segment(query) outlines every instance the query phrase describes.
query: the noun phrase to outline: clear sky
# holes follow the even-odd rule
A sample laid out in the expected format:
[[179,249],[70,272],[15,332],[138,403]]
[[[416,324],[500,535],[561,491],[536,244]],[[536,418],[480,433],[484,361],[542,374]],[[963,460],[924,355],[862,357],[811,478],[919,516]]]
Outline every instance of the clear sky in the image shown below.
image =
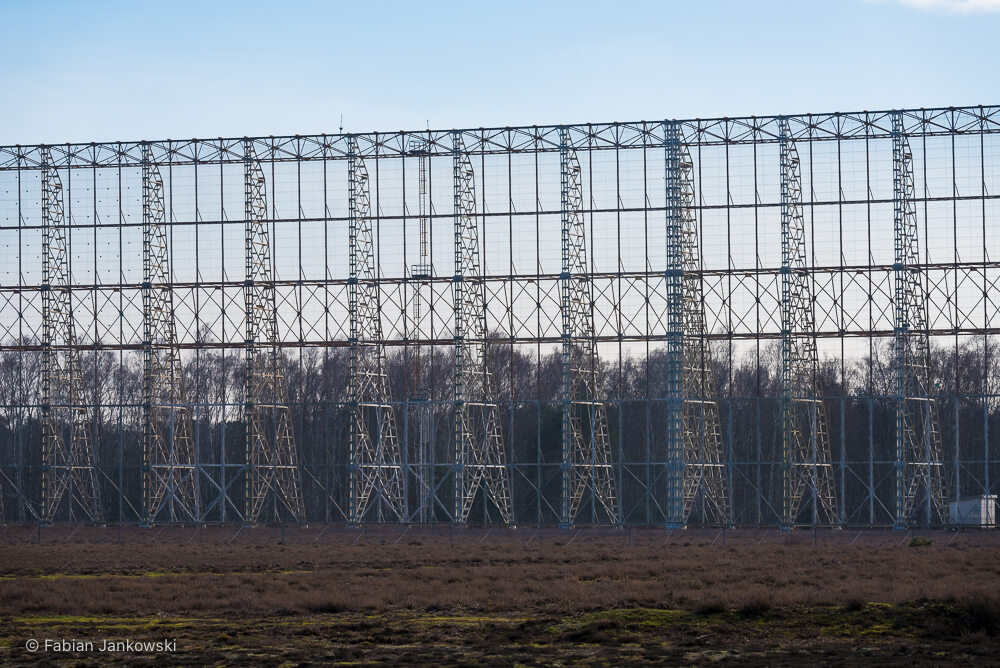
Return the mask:
[[342,115],[346,131],[465,127],[855,110],[1000,103],[1000,0],[790,0],[650,2],[607,1],[381,2],[207,1],[125,2],[0,0],[0,144],[123,140],[336,132]]

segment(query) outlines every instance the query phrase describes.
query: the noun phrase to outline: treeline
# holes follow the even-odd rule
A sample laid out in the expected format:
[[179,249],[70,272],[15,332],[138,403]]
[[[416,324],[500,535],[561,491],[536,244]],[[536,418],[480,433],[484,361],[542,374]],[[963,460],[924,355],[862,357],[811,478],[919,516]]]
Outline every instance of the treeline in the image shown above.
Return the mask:
[[[843,516],[851,525],[891,522],[895,416],[892,342],[854,359],[825,358],[819,369],[829,422],[832,453]],[[721,417],[724,449],[737,524],[772,524],[780,504],[780,345],[774,341],[746,350],[717,341],[712,347],[712,370]],[[497,339],[489,348],[489,359],[511,459],[516,513],[520,524],[555,523],[559,506],[561,443],[561,359],[557,349],[511,345]],[[667,356],[663,345],[624,347],[622,356],[604,357],[597,371],[607,408],[624,520],[638,525],[663,522]],[[995,340],[979,337],[933,348],[931,363],[950,496],[979,494],[1000,477],[1000,351]],[[284,354],[288,399],[293,416],[309,521],[342,521],[346,507],[349,349],[312,347]],[[243,490],[240,472],[246,456],[243,411],[244,366],[240,352],[207,348],[184,353],[185,395],[194,419],[198,463],[202,471],[201,491],[208,521],[238,521]],[[81,353],[84,398],[91,411],[105,518],[132,522],[139,519],[142,489],[143,378],[141,353],[99,350]],[[30,519],[41,490],[41,353],[34,351],[0,352],[0,469],[6,520]],[[447,478],[452,449],[453,359],[449,347],[421,347],[423,385],[432,393],[435,477]],[[413,373],[416,347],[390,349],[386,369],[407,464],[415,466],[418,410],[406,400],[414,396]],[[447,521],[441,509],[452,507],[448,482],[439,486],[436,520]],[[409,476],[410,503],[416,498],[416,474]]]

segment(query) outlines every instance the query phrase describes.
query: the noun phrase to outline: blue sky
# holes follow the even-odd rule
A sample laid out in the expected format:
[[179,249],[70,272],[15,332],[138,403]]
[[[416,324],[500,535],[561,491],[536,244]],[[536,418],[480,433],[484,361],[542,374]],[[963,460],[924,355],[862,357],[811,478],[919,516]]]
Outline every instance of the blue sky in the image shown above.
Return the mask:
[[1000,2],[996,0],[795,0],[671,2],[349,2],[55,2],[0,0],[0,144],[336,132],[342,114],[347,131],[441,128],[696,117],[1000,103]]

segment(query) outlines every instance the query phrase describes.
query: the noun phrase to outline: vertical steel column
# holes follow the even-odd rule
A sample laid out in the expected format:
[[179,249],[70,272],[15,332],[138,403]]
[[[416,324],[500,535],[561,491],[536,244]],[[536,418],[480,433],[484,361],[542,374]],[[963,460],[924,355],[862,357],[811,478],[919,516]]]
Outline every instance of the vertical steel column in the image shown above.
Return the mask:
[[782,387],[781,402],[783,496],[781,525],[786,529],[797,523],[805,503],[810,502],[811,515],[806,524],[837,524],[839,520],[836,505],[827,419],[819,373],[811,276],[808,269],[799,156],[786,118],[779,118],[782,265],[781,270]]
[[666,267],[665,276],[667,296],[667,348],[666,407],[667,412],[666,527],[671,528],[683,528],[686,524],[684,485],[685,474],[684,441],[684,282],[683,223],[681,183],[681,130],[677,121],[667,121],[664,126],[665,138],[666,210]]
[[586,251],[586,232],[583,214],[583,194],[582,171],[575,149],[571,148],[568,128],[559,128],[560,141],[562,266],[561,281],[563,427],[562,432],[562,497],[560,525],[565,528],[573,525],[584,502],[589,494],[595,520],[599,515],[615,526],[621,523],[605,403],[598,400],[597,369],[599,362],[594,333],[593,303]]
[[151,523],[161,516],[168,522],[200,522],[201,515],[191,417],[188,406],[184,405],[183,371],[177,342],[169,261],[162,175],[153,160],[151,146],[142,144],[143,212],[143,276],[142,291],[143,313],[143,403],[144,425],[143,441],[144,493],[143,521]]
[[722,438],[720,412],[714,382],[711,353],[707,341],[700,247],[700,231],[697,217],[693,162],[687,147],[681,144],[677,164],[679,181],[683,283],[682,307],[683,321],[683,376],[682,380],[683,412],[682,426],[684,471],[683,486],[683,522],[688,524],[696,500],[701,497],[704,512],[700,522],[727,525],[733,522],[729,500],[726,470],[722,455]]
[[390,521],[404,523],[408,521],[403,483],[404,471],[393,406],[390,401],[381,319],[381,304],[374,231],[372,225],[367,168],[359,152],[356,137],[348,137],[349,219],[349,275],[350,359],[349,398],[351,410],[349,462],[350,488],[348,521],[355,524],[363,522],[371,514],[376,522]]
[[415,341],[413,368],[413,384],[411,392],[411,404],[414,408],[417,437],[415,464],[410,467],[415,473],[417,488],[417,507],[415,514],[418,523],[430,522],[434,516],[434,450],[432,436],[432,426],[434,415],[431,390],[425,385],[423,375],[423,320],[425,315],[423,290],[428,289],[433,273],[429,251],[430,217],[428,155],[429,140],[421,137],[412,137],[406,154],[418,157],[418,190],[419,262],[410,266],[410,277],[413,281],[412,337]]
[[894,525],[898,530],[918,520],[917,503],[922,492],[924,504],[923,524],[948,523],[944,469],[938,420],[930,367],[930,344],[926,312],[926,297],[923,284],[924,276],[920,256],[918,229],[914,199],[915,195],[912,155],[901,111],[892,113],[895,260],[894,269],[895,314],[894,343],[895,350],[896,432],[895,492],[896,500]]
[[267,215],[266,184],[264,175],[252,141],[244,138],[246,278],[244,285],[246,316],[246,470],[245,523],[258,523],[264,515],[267,502],[272,502],[273,521],[281,521],[285,515],[298,524],[305,520],[297,451],[286,394],[283,360],[278,348],[277,313],[271,247],[270,222]]
[[94,452],[90,431],[92,424],[84,398],[82,370],[76,338],[72,299],[68,228],[64,213],[62,184],[48,148],[41,148],[42,175],[43,277],[41,286],[43,327],[42,388],[42,475],[43,479],[42,520],[48,522],[55,520],[64,499],[69,496],[66,519],[75,521],[77,508],[89,521],[100,522],[102,515]]
[[510,478],[498,407],[494,394],[492,376],[487,359],[486,295],[480,258],[479,222],[476,210],[474,173],[461,132],[453,131],[454,189],[455,274],[453,281],[455,312],[455,402],[454,507],[453,522],[461,524],[466,523],[479,489],[484,491],[484,517],[488,518],[489,502],[494,503],[503,524],[514,525]]

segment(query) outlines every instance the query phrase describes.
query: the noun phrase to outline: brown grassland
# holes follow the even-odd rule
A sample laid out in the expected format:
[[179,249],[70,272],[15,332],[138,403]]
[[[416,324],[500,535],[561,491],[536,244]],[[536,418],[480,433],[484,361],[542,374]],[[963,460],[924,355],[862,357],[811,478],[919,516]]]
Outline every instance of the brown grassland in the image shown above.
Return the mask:
[[[304,528],[282,532],[280,528],[93,528],[12,526],[0,530],[0,664],[104,665],[112,663],[303,665],[313,663],[469,665],[602,665],[735,663],[769,665],[816,663],[938,664],[954,661],[984,665],[1000,662],[1000,535],[994,532],[793,531],[617,531],[497,530]],[[27,651],[28,639],[131,640],[177,639],[171,654]]]

